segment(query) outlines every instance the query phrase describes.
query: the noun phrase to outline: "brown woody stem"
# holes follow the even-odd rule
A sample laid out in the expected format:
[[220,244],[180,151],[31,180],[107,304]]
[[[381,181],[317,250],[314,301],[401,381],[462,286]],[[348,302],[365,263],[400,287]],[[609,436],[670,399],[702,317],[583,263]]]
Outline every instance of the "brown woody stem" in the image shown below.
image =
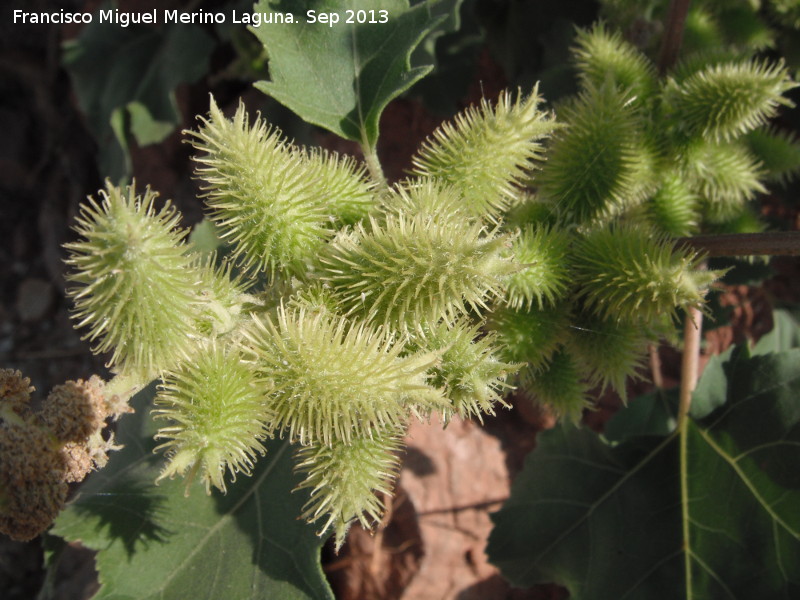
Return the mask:
[[704,253],[709,257],[767,255],[800,256],[800,232],[766,232],[766,233],[706,235],[692,237],[678,238],[676,242],[676,247],[687,246]]
[[681,45],[684,26],[690,2],[690,0],[672,0],[670,3],[658,64],[659,70],[662,76],[674,65],[677,60]]

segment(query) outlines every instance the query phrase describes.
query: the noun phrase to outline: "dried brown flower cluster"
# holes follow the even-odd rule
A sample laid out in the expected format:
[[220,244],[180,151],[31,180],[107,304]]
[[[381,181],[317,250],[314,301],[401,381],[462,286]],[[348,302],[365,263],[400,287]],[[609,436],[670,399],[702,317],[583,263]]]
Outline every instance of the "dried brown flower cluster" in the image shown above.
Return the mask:
[[103,380],[94,375],[87,381],[69,381],[52,389],[40,410],[34,411],[30,404],[31,382],[18,371],[3,368],[0,372],[0,531],[19,541],[32,539],[44,531],[58,514],[66,502],[69,483],[83,480],[92,469],[104,467],[108,459],[107,452],[120,448],[114,444],[113,435],[102,437],[107,418],[116,418],[131,409],[115,395],[106,399]]

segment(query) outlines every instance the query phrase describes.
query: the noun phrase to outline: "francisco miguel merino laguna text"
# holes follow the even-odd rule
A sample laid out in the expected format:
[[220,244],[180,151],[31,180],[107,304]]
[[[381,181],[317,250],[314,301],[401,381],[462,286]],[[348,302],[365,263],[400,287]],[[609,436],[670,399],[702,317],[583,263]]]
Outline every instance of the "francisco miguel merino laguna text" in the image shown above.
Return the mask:
[[[125,12],[118,9],[99,10],[97,14],[99,23],[111,23],[126,27],[132,24],[182,23],[187,24],[226,23],[228,18],[224,12],[208,12],[201,9],[191,12],[183,12],[165,9],[161,11],[163,19],[159,20],[158,9],[142,12]],[[16,9],[13,12],[13,23],[48,24],[92,23],[96,14],[85,12],[72,12],[62,9],[50,12],[33,12]],[[293,15],[289,13],[276,13],[268,14],[240,12],[231,10],[231,23],[258,26],[264,23],[294,23]]]

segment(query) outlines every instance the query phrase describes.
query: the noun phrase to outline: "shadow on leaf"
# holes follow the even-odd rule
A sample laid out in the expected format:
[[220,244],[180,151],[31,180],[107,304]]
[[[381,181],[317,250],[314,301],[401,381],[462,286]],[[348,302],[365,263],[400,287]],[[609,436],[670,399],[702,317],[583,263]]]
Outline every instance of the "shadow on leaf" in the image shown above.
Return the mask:
[[315,528],[299,518],[308,495],[305,491],[293,492],[300,479],[293,471],[292,446],[281,439],[268,442],[266,456],[259,459],[251,477],[239,477],[235,484],[230,486],[226,495],[214,493],[218,514],[235,518],[237,528],[250,539],[251,564],[258,569],[260,585],[277,593],[286,586],[299,591],[311,598],[328,598],[332,597],[322,574],[319,560],[320,550],[325,540],[317,536]]
[[155,492],[153,484],[147,481],[124,480],[114,482],[102,492],[84,496],[79,495],[74,508],[78,515],[96,521],[96,531],[110,540],[120,540],[129,558],[139,551],[147,549],[151,542],[163,543],[173,533],[158,524],[162,519],[166,497]]

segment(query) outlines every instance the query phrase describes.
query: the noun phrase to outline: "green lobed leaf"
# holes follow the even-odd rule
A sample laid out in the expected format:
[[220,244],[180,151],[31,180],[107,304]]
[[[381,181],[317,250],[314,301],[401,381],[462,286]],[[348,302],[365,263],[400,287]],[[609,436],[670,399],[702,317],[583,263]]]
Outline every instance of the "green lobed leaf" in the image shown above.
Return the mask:
[[447,19],[437,26],[415,50],[411,57],[412,65],[435,65],[431,74],[415,84],[412,92],[413,96],[420,99],[429,110],[442,115],[452,115],[461,108],[460,103],[467,94],[469,86],[474,77],[480,52],[483,47],[485,37],[474,11],[475,0],[444,0],[434,5],[433,10],[436,14],[447,14]]
[[604,438],[612,443],[643,435],[652,435],[665,436],[674,431],[677,424],[678,388],[664,389],[659,388],[632,400],[626,409],[618,412],[606,423],[603,434]]
[[154,482],[161,468],[161,459],[153,454],[155,425],[149,415],[149,405],[155,390],[152,386],[134,398],[136,414],[122,419],[117,440],[126,447],[113,455],[108,465],[88,479],[71,505],[59,516],[51,533],[98,551],[96,559],[101,587],[96,600],[182,600],[188,598],[224,598],[228,600],[279,598],[283,600],[328,599],[333,597],[318,562],[322,540],[315,535],[313,528],[298,519],[309,496],[304,493],[291,493],[300,480],[292,472],[291,447],[286,442],[267,443],[267,455],[259,460],[251,477],[241,477],[226,495],[206,495],[198,484],[189,497],[184,497],[185,482],[181,479],[162,481],[157,487]]
[[189,244],[193,253],[198,253],[204,256],[214,255],[223,245],[223,242],[220,238],[218,228],[210,218],[206,217],[192,228],[189,238]]
[[733,346],[721,354],[711,357],[696,387],[690,410],[691,416],[697,419],[705,417],[718,408],[725,404],[727,400],[729,383],[724,368],[734,351]]
[[[800,349],[752,357],[740,347],[727,360],[709,364],[703,378],[726,376],[726,403],[701,419],[688,419],[677,434],[666,436],[635,436],[613,447],[588,430],[562,426],[539,435],[537,448],[514,484],[511,497],[493,518],[495,525],[487,551],[491,560],[515,586],[528,586],[549,581],[565,585],[575,599],[634,598],[638,599],[795,598],[800,594]],[[701,388],[694,399],[703,403]]]
[[128,176],[131,170],[129,147],[131,133],[140,145],[160,142],[177,127],[180,121],[174,91],[178,84],[197,81],[207,70],[208,61],[215,42],[200,26],[185,24],[155,28],[132,26],[124,28],[112,23],[101,23],[96,18],[77,38],[64,44],[63,63],[70,74],[79,104],[87,117],[87,122],[100,148],[100,171],[116,182]]
[[[253,9],[267,18],[278,13],[291,13],[294,24],[264,24],[250,29],[265,46],[270,58],[269,65],[271,81],[257,81],[256,87],[293,111],[306,121],[325,128],[340,136],[374,149],[378,136],[378,120],[387,103],[406,90],[430,71],[432,66],[411,66],[410,57],[415,48],[443,20],[443,16],[433,17],[434,2],[421,2],[410,8],[407,0],[286,0],[280,2],[260,0]],[[386,23],[346,23],[347,11],[374,11],[374,19],[381,22],[385,10]],[[341,20],[333,25],[308,21],[307,10],[338,14]]]
[[795,316],[790,311],[782,309],[773,310],[773,329],[761,338],[752,350],[753,354],[767,354],[771,352],[779,352],[793,348],[800,347],[800,324]]
[[[680,543],[679,508],[674,499],[679,495],[676,443],[669,443],[666,452],[658,444],[662,439],[652,438],[628,442],[615,448],[605,445],[595,433],[566,424],[538,435],[536,450],[530,455],[512,487],[512,495],[499,512],[492,515],[494,526],[487,549],[490,561],[501,569],[502,574],[516,586],[530,586],[537,583],[556,582],[568,588],[572,598],[621,598],[635,586],[636,598],[677,598],[680,569]],[[664,595],[646,595],[650,587],[663,590]],[[672,473],[668,480],[653,476],[652,469],[659,473]],[[671,559],[658,570],[652,569],[671,555]],[[647,571],[652,571],[649,580],[639,581]]]
[[460,14],[460,10],[464,0],[441,0],[440,2],[429,2],[431,16],[441,19],[436,27],[430,29],[424,40],[416,47],[411,56],[412,65],[433,65],[440,67],[436,64],[437,54],[437,43],[442,36],[458,32],[461,27],[462,18]]

